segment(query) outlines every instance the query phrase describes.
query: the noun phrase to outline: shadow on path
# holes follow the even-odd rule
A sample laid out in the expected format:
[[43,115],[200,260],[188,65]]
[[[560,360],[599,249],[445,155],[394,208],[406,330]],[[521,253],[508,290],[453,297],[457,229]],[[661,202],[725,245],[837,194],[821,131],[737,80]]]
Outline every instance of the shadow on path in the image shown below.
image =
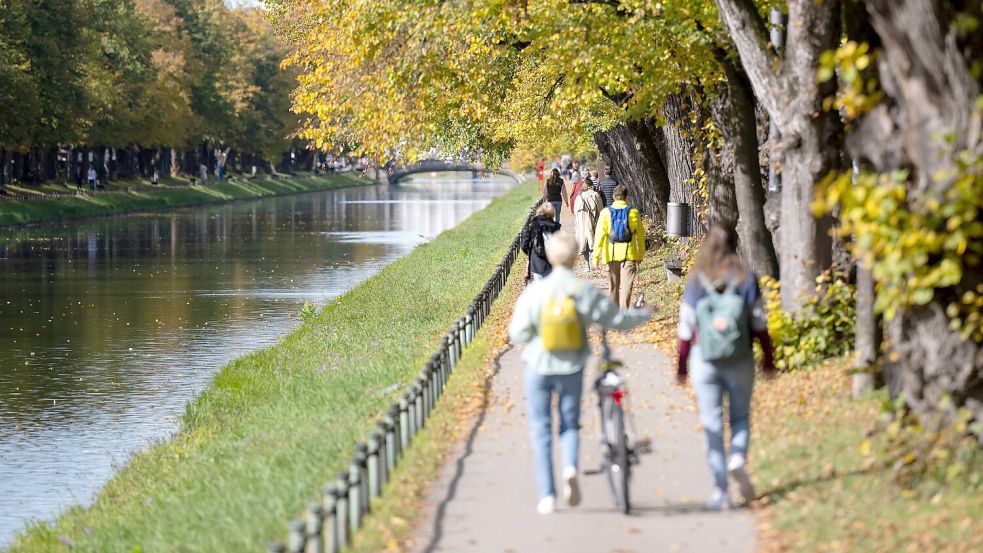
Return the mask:
[[464,475],[465,463],[468,457],[473,453],[475,440],[485,420],[491,400],[492,388],[492,382],[502,369],[501,358],[513,348],[510,346],[499,352],[494,361],[494,369],[489,373],[484,382],[480,412],[468,435],[464,451],[462,455],[456,459],[454,474],[449,484],[447,494],[440,502],[436,511],[432,537],[428,544],[423,549],[424,553],[433,553],[440,544],[443,537],[443,524],[448,504],[455,499],[459,482]]

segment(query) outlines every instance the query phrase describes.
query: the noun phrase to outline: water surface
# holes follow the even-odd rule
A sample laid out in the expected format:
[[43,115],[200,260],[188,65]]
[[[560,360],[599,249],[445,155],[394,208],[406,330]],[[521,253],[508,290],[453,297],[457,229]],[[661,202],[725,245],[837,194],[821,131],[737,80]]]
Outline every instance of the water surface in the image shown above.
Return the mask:
[[407,180],[398,189],[382,186],[313,193],[147,215],[122,216],[66,225],[0,232],[0,546],[32,519],[50,519],[70,504],[88,502],[113,471],[133,453],[176,430],[186,402],[207,385],[213,373],[232,358],[271,344],[298,324],[297,315],[305,301],[321,306],[439,233],[454,226],[506,190],[510,181],[426,176]]

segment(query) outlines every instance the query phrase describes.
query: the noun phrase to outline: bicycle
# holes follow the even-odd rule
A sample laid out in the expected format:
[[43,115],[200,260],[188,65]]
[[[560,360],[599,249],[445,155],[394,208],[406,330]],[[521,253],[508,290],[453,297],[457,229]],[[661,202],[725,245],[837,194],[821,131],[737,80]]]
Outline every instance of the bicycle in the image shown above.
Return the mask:
[[[606,330],[601,329],[601,337],[600,376],[595,380],[594,387],[598,397],[598,407],[600,419],[602,459],[602,466],[597,471],[588,471],[587,475],[605,472],[611,494],[617,508],[624,514],[629,514],[631,510],[629,486],[632,466],[639,463],[639,454],[650,452],[650,442],[646,440],[636,440],[634,422],[627,407],[628,399],[627,381],[616,371],[623,366],[622,361],[611,359],[611,350],[607,340]],[[643,307],[643,296],[639,295],[635,307]]]

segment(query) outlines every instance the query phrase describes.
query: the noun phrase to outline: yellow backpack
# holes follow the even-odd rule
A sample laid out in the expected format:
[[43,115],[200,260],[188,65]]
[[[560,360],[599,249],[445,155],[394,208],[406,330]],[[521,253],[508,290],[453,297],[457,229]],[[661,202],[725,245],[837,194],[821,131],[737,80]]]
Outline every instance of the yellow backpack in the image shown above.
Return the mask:
[[545,350],[553,352],[578,351],[582,349],[584,345],[582,328],[579,316],[576,310],[575,300],[571,294],[566,294],[559,297],[554,296],[547,299],[544,304],[540,316],[540,333]]

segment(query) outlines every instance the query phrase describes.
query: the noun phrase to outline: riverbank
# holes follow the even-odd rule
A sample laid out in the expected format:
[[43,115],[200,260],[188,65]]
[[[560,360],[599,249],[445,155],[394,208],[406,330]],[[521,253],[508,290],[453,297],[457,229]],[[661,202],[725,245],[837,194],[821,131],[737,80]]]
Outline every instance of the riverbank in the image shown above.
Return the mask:
[[274,347],[243,357],[224,367],[204,393],[188,406],[181,431],[171,440],[133,457],[97,496],[91,507],[70,509],[53,524],[36,524],[16,538],[11,551],[63,551],[71,545],[73,551],[259,550],[282,533],[283,521],[295,517],[350,456],[354,443],[371,428],[380,411],[388,405],[429,354],[436,336],[452,322],[484,282],[471,276],[490,274],[526,215],[535,193],[531,185],[522,185],[456,227],[381,271],[378,275],[338,299]]
[[0,201],[0,228],[39,223],[76,220],[91,217],[171,209],[181,207],[190,207],[244,199],[250,199],[371,184],[371,180],[361,177],[357,172],[327,175],[303,175],[275,178],[266,175],[252,179],[243,178],[221,184],[174,186],[152,186],[144,181],[112,183],[110,192],[41,199]]

